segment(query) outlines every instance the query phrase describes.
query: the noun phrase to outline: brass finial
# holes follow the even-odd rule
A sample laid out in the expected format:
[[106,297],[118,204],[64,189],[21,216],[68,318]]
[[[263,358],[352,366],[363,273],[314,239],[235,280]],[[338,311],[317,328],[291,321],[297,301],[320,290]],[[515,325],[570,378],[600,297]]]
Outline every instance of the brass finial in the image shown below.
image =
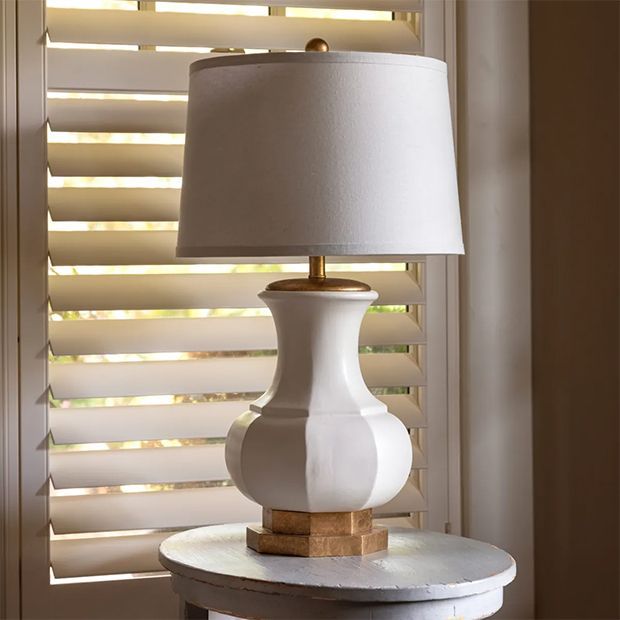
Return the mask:
[[323,39],[319,38],[313,38],[307,42],[305,46],[305,52],[329,52],[329,46],[327,42]]

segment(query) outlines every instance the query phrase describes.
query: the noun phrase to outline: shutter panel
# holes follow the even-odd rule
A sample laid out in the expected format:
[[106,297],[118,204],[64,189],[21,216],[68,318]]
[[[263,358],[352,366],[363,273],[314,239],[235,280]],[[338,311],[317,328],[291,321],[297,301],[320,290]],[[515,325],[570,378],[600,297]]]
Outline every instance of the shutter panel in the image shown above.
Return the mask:
[[[263,392],[268,388],[275,371],[275,356],[240,356],[231,357],[217,357],[177,361],[147,361],[84,363],[52,363],[50,370],[50,385],[53,397],[62,400],[105,397],[142,396],[174,394],[233,393]],[[385,387],[415,386],[423,384],[423,376],[413,356],[402,353],[372,353],[360,355],[362,373],[368,386],[376,388]]]
[[[423,3],[419,0],[270,0],[269,5],[275,7],[302,7],[336,9],[388,11],[413,12],[421,10]],[[218,0],[218,4],[225,5],[254,5],[261,4],[253,0]],[[173,2],[194,3],[203,3],[205,0],[170,0],[160,4],[169,5]]]
[[[82,271],[77,275],[61,275],[50,279],[50,300],[53,309],[59,311],[92,310],[144,309],[231,308],[258,308],[264,306],[256,294],[270,282],[283,277],[288,273],[242,273],[226,274],[164,273],[156,275],[150,274],[121,274],[82,275]],[[421,303],[423,298],[419,284],[412,272],[355,272],[357,279],[363,279],[380,294],[376,303],[384,306]],[[109,264],[112,257],[104,264]]]
[[200,47],[206,45],[216,48],[229,47],[233,48],[303,50],[307,41],[315,36],[318,30],[329,43],[332,51],[349,50],[383,52],[415,53],[420,51],[419,41],[410,24],[405,21],[323,20],[278,16],[254,16],[169,13],[150,11],[105,11],[50,9],[48,13],[48,31],[50,40],[74,43],[130,45],[152,45],[190,47]]
[[[158,571],[157,546],[171,531],[208,524],[260,520],[260,508],[240,494],[229,479],[224,460],[224,438],[231,423],[270,382],[274,368],[276,343],[274,325],[256,294],[270,282],[300,272],[299,258],[269,265],[269,259],[217,262],[177,259],[174,255],[185,120],[188,64],[217,52],[187,50],[216,47],[300,50],[317,33],[329,40],[333,49],[418,53],[421,49],[415,19],[388,20],[287,17],[282,7],[268,16],[171,12],[180,3],[155,3],[155,11],[64,8],[70,0],[48,0],[48,65],[50,264],[50,475],[51,565],[56,579]],[[383,522],[418,524],[427,510],[424,391],[426,382],[423,351],[427,340],[423,322],[425,259],[410,264],[381,262],[376,256],[373,263],[331,263],[332,270],[369,283],[380,296],[364,320],[360,340],[361,366],[368,385],[410,429],[415,461],[410,480],[396,498],[376,511]],[[418,0],[324,0],[272,2],[270,6],[410,12],[421,10]],[[193,2],[198,12],[210,3]],[[265,4],[245,1],[219,4]]]
[[[141,231],[83,231],[79,233],[63,231],[52,231],[49,236],[49,251],[55,265],[136,265],[199,263],[200,259],[175,257],[176,231],[168,230]],[[372,273],[356,273],[356,278],[364,277],[372,281],[376,289],[384,295],[389,286],[401,288],[405,287],[418,288],[415,282],[407,273],[397,272]],[[220,259],[220,262],[248,262],[253,260],[245,257],[241,259]],[[327,257],[328,262],[343,262],[343,257]],[[281,257],[277,261],[273,259],[269,262],[283,262],[294,260]],[[398,260],[398,257],[390,256],[391,261]],[[355,262],[361,262],[360,257],[355,257]],[[260,262],[260,258],[256,256],[255,261]],[[382,260],[379,256],[372,260]],[[377,304],[387,304],[379,300]],[[268,258],[261,258],[264,263]],[[177,211],[174,218],[179,217]]]
[[[53,408],[50,412],[50,423],[53,430],[53,440],[56,445],[67,444],[91,444],[103,442],[109,443],[146,440],[173,439],[224,438],[233,420],[242,412],[249,408],[250,400],[227,400],[205,403],[186,403],[167,405],[146,405],[103,407]],[[422,428],[426,426],[425,418],[415,400],[408,394],[379,396],[379,400],[385,403],[391,412],[399,418],[407,428]]]
[[[276,330],[270,317],[214,317],[216,318],[104,320],[93,321],[89,320],[55,321],[51,323],[49,336],[52,352],[57,356],[76,355],[96,355],[134,353],[149,353],[183,351],[191,352],[257,350],[276,350]],[[362,324],[359,344],[366,346],[409,344],[419,344],[423,342],[423,335],[413,313],[399,314],[367,314]]]

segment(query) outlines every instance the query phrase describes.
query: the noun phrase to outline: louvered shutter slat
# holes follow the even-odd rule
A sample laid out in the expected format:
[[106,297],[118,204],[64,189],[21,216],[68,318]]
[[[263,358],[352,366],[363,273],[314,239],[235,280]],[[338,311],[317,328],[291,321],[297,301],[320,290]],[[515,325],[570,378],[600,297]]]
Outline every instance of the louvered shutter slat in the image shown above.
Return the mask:
[[[161,567],[157,558],[157,549],[159,544],[170,535],[170,530],[151,534],[126,535],[60,540],[52,540],[51,545],[52,566],[56,577],[73,577],[85,575],[100,575],[120,573],[161,571]],[[424,498],[414,483],[410,481],[393,500],[384,506],[376,509],[377,514],[403,513],[414,512],[426,509]]]
[[49,462],[51,480],[56,489],[115,486],[133,484],[175,483],[228,480],[229,476],[224,459],[224,444],[159,448],[121,449],[85,451],[51,452]]
[[[264,392],[271,382],[275,368],[275,356],[261,357],[231,357],[176,361],[97,363],[51,363],[49,372],[51,390],[54,398],[60,399],[183,394]],[[371,387],[392,387],[422,385],[424,380],[421,372],[414,359],[409,354],[393,353],[361,354],[360,363],[365,381]]]
[[52,497],[50,504],[50,516],[55,534],[147,529],[181,528],[230,522],[232,514],[237,522],[260,521],[262,508],[244,496],[234,487],[211,487],[213,488],[179,489],[170,491],[135,493],[118,493]]
[[48,147],[48,162],[51,174],[55,176],[70,176],[93,177],[99,176],[128,177],[146,176],[157,177],[179,177],[182,173],[183,145],[169,144],[127,144],[85,143],[80,144],[66,143],[51,143]]
[[180,190],[167,188],[83,188],[83,187],[48,188],[48,202],[51,216],[56,221],[174,221],[178,220]]
[[389,411],[401,420],[407,429],[422,428],[426,426],[426,421],[424,416],[417,404],[410,395],[406,394],[400,395],[386,395],[378,396],[378,399],[386,404]]
[[48,63],[48,89],[63,91],[104,91],[150,93],[171,93],[186,94],[188,88],[189,66],[192,62],[219,54],[187,52],[169,52],[49,48],[47,53]]
[[[50,427],[55,445],[68,444],[176,439],[219,438],[225,437],[234,419],[249,408],[251,401],[231,400],[221,402],[185,403],[166,405],[154,405],[65,408],[55,408],[50,411]],[[408,429],[426,427],[426,419],[410,395],[380,395],[378,399],[385,403],[390,411],[400,419]]]
[[[182,264],[206,262],[235,263],[242,259],[228,258],[214,259],[176,258],[176,230],[156,231],[141,231],[52,231],[49,235],[49,250],[52,263],[57,266],[70,265],[126,265]],[[250,257],[242,260],[246,263],[257,262],[301,262],[301,257],[280,257],[274,258]],[[388,256],[372,256],[373,262],[401,262],[412,257]],[[367,257],[327,257],[332,262],[363,262]],[[118,198],[123,199],[122,193]]]
[[[65,276],[50,277],[49,288],[51,306],[55,311],[74,310],[224,308],[255,308],[264,306],[256,294],[274,280],[299,275],[288,273],[236,273],[232,274],[89,275]],[[367,282],[380,295],[374,305],[397,305],[422,303],[423,296],[419,286],[410,272],[346,272],[338,275]]]
[[375,524],[382,525],[388,527],[412,527],[413,523],[411,517],[407,516],[399,517],[382,517],[378,516],[380,517],[375,517]]
[[[142,265],[204,263],[299,263],[302,259],[298,257],[233,257],[201,259],[197,258],[176,258],[176,230],[139,230],[137,231],[53,231],[49,233],[49,247],[50,259],[55,266],[98,265]],[[328,263],[358,263],[367,261],[368,257],[359,256],[355,257],[327,257]],[[408,256],[386,255],[372,257],[373,262],[384,262],[397,263],[412,259]],[[80,194],[71,197],[75,210],[79,209]],[[125,193],[110,196],[110,200],[125,200]],[[423,258],[417,258],[415,262],[422,262]],[[57,200],[56,196],[52,196],[51,201]],[[159,202],[167,200],[165,196]],[[129,201],[134,198],[130,194]],[[128,210],[128,206],[120,207]],[[86,194],[84,200],[90,197]]]
[[[277,349],[275,326],[271,317],[215,317],[211,318],[181,319],[91,320],[55,321],[49,325],[50,344],[55,355],[78,355],[169,352],[262,350]],[[421,343],[423,336],[412,314],[386,313],[382,314],[368,314],[363,320],[360,338],[360,346],[371,346]]]
[[[410,480],[405,485],[398,495],[383,506],[375,508],[374,512],[379,515],[393,513],[404,513],[413,512],[425,509],[425,501],[417,486]],[[416,459],[416,450],[414,446],[414,462]]]
[[48,31],[51,41],[78,43],[148,45],[219,48],[224,47],[259,49],[303,50],[307,41],[315,36],[318,31],[329,42],[331,51],[352,50],[382,52],[416,53],[420,51],[420,44],[410,25],[404,21],[324,20],[270,16],[257,16],[169,13],[150,11],[104,11],[101,15],[92,10],[58,9],[48,9]]
[[232,400],[228,401],[201,403],[185,403],[166,405],[156,405],[68,408],[55,408],[50,411],[50,429],[56,445],[67,444],[160,440],[167,439],[219,438],[225,437],[234,419],[249,408],[251,401]]
[[[158,492],[97,494],[93,495],[52,497],[50,504],[52,525],[56,534],[125,530],[179,528],[235,522],[261,521],[261,507],[246,498],[235,487],[213,487],[197,489],[182,489]],[[409,481],[399,496],[382,508],[386,513],[413,512],[426,509],[424,499],[415,485]],[[234,515],[234,521],[230,521],[230,515]]]
[[110,231],[68,232],[50,232],[49,241],[49,252],[53,265],[112,265],[142,264],[146,265],[200,262],[200,259],[180,259],[175,256],[177,231]]
[[[393,11],[412,12],[421,10],[422,6],[421,0],[273,0],[269,0],[269,6],[290,7],[326,8],[335,9],[368,10],[385,11]],[[256,0],[218,0],[218,4],[247,5],[256,5],[261,3]],[[171,2],[179,2],[202,3],[206,0],[167,0]]]
[[48,103],[48,115],[50,127],[53,131],[96,132],[181,133],[185,132],[186,112],[187,105],[185,101],[148,101],[136,100],[51,98]]
[[[119,449],[96,451],[74,451],[50,454],[50,471],[53,484],[56,489],[114,486],[136,484],[174,483],[227,480],[229,476],[224,459],[224,443],[211,445],[159,448]],[[419,447],[413,442],[413,468],[424,468],[426,464],[424,456]],[[405,510],[389,508],[383,512],[404,512]]]
[[162,541],[171,535],[170,530],[156,533],[99,537],[52,540],[50,544],[51,565],[56,578],[66,578],[87,576],[162,571],[158,558],[158,548]]

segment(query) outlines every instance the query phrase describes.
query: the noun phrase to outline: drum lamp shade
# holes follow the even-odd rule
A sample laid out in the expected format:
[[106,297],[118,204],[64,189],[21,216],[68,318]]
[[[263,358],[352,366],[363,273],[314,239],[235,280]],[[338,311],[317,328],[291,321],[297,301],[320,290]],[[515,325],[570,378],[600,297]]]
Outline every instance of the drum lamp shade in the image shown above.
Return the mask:
[[181,257],[306,256],[313,255],[348,256],[446,254],[463,254],[446,66],[436,59],[407,55],[346,52],[308,52],[228,56],[201,60],[191,65],[187,124],[177,254]]

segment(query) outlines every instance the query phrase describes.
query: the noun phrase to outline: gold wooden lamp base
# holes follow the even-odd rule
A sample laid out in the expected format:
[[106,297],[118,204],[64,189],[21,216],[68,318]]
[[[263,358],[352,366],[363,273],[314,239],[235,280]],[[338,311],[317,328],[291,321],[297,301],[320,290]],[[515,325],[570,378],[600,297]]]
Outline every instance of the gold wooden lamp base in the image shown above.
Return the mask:
[[371,509],[352,512],[316,513],[275,510],[263,508],[263,526],[248,526],[246,538],[247,546],[260,553],[269,554],[308,557],[345,556],[363,555],[387,549],[388,539],[387,527],[373,526]]

